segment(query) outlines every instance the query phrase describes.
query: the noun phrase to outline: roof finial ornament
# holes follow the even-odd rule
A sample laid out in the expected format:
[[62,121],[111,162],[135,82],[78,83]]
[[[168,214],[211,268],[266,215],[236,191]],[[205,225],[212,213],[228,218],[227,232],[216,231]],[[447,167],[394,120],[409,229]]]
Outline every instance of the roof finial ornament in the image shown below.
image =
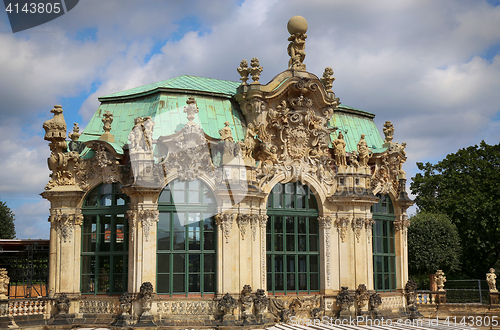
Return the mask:
[[110,133],[111,128],[111,124],[113,121],[113,114],[108,110],[103,116],[102,122],[104,123],[103,129],[105,132],[100,136],[99,140],[113,143],[114,142],[115,142],[114,136]]
[[80,137],[81,133],[79,133],[80,128],[78,123],[74,123],[73,130],[73,131],[68,134],[68,137],[73,141],[78,141],[79,137]]
[[243,59],[240,64],[240,67],[237,68],[237,71],[241,76],[240,80],[242,81],[242,85],[247,85],[248,76],[250,72],[250,70],[252,69],[248,68],[248,63],[246,59]]
[[289,43],[287,50],[290,57],[289,64],[289,69],[300,71],[306,71],[306,66],[303,62],[306,56],[305,49],[305,40],[307,37],[306,33],[308,26],[307,22],[304,17],[300,16],[294,16],[288,21],[287,28],[291,35],[288,39]]
[[261,67],[259,61],[257,57],[255,57],[251,59],[251,67],[250,72],[254,81],[253,80],[252,84],[260,84],[259,81],[261,72],[263,71],[263,67]]
[[333,70],[331,67],[326,67],[322,78],[320,79],[324,86],[327,92],[333,92],[332,89],[333,83],[335,79],[333,76],[334,71]]

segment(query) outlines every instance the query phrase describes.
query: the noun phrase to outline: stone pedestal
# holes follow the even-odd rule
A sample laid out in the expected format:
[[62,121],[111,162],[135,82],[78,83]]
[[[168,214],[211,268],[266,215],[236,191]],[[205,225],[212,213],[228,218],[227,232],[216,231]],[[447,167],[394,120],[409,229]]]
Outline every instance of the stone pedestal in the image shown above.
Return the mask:
[[499,292],[489,292],[489,295],[490,305],[498,305],[499,303]]

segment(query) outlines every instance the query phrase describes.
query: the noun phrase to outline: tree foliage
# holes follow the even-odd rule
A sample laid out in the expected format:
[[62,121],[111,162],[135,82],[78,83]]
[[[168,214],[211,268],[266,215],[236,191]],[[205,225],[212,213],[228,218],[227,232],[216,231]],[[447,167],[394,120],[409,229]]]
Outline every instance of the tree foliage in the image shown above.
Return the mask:
[[430,163],[416,163],[421,173],[416,174],[411,185],[411,192],[416,195],[415,202],[419,209],[426,212],[446,214],[457,227],[462,243],[462,270],[468,275],[477,278],[483,278],[485,272],[499,260],[500,252],[500,144],[491,146],[482,141],[480,146],[473,146],[459,150],[434,165]]
[[411,276],[420,275],[427,275],[435,272],[436,270],[441,269],[446,273],[448,273],[459,269],[460,263],[459,259],[461,252],[460,239],[457,228],[446,215],[420,212],[410,218],[412,224],[408,229],[408,249],[409,269]]
[[14,214],[6,204],[0,200],[0,239],[14,239],[16,235],[15,231],[14,218]]

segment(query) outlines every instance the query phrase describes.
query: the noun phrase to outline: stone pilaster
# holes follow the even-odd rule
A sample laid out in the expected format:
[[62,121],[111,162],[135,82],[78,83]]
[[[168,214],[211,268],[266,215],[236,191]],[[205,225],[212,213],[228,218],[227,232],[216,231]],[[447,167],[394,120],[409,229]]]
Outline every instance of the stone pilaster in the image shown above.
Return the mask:
[[320,239],[321,263],[322,267],[321,272],[321,278],[322,280],[320,290],[321,293],[329,294],[333,294],[332,279],[332,262],[333,264],[332,255],[332,234],[331,234],[333,222],[333,218],[330,216],[319,216],[318,220],[320,231]]
[[122,187],[122,191],[130,197],[130,205],[127,213],[127,217],[129,224],[129,247],[128,270],[128,292],[137,293],[140,291],[141,284],[145,282],[156,283],[156,264],[157,224],[159,217],[157,201],[160,190],[159,188],[153,188],[134,186]]
[[51,202],[49,221],[51,225],[50,234],[49,278],[49,296],[52,297],[60,293],[66,293],[69,297],[79,295],[80,291],[80,265],[81,243],[81,227],[83,218],[81,210],[78,206],[84,194],[84,193],[75,186],[60,186],[44,192],[40,195]]

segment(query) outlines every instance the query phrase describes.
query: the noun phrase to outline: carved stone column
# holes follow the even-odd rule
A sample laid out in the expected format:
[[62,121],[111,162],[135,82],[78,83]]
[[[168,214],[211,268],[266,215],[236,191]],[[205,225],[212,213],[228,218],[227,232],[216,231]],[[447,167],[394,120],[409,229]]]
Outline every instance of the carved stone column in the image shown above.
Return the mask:
[[79,295],[80,291],[80,265],[81,243],[81,226],[83,218],[81,211],[77,206],[83,197],[84,193],[75,186],[62,186],[43,192],[41,195],[50,201],[51,205],[49,221],[51,225],[50,234],[49,278],[49,286],[48,290],[51,297],[59,293],[67,293],[69,297]]
[[161,189],[157,188],[134,186],[122,187],[122,192],[126,193],[130,198],[130,205],[127,213],[127,217],[129,224],[128,290],[130,293],[139,293],[142,282],[147,282],[156,283],[156,262],[157,224],[159,217],[157,201]]

